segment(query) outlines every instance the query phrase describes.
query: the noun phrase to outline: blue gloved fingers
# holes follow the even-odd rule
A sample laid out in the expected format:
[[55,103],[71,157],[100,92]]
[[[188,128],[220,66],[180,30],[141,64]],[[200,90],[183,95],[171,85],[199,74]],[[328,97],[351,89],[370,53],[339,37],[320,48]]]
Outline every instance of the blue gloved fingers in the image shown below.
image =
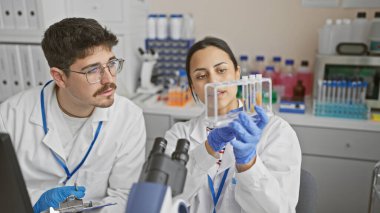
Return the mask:
[[217,128],[215,129],[210,132],[207,138],[208,142],[208,143],[215,152],[219,151],[230,141],[235,138],[235,136],[234,132],[230,127],[226,126],[227,127]]
[[77,186],[77,190],[76,191],[75,187],[74,185],[74,190],[71,191],[71,194],[80,199],[84,197],[85,195],[85,189],[86,191],[85,187],[81,186]]
[[243,111],[243,107],[239,107],[241,108],[237,108],[232,110],[227,113],[229,114]]
[[250,116],[243,112],[242,112],[240,113],[239,114],[239,118],[238,120],[251,135],[256,135],[259,131],[259,127],[257,125]]
[[[235,131],[236,140],[237,139],[245,143],[249,143],[250,141],[254,140],[254,136],[248,132],[246,128],[241,124],[239,120],[236,120],[232,122],[228,125]],[[255,124],[256,128],[259,128],[256,126]]]
[[247,146],[245,143],[239,140],[233,139],[235,140],[233,140],[230,142],[234,149],[244,150]]
[[255,110],[256,111],[259,118],[259,121],[257,123],[260,129],[263,129],[269,121],[269,117],[267,116],[266,112],[263,108],[258,106],[254,106]]
[[237,164],[245,164],[251,161],[256,154],[256,144],[250,143],[245,143],[241,141],[235,139],[231,141],[231,145],[233,146],[234,156],[235,154],[235,159]]

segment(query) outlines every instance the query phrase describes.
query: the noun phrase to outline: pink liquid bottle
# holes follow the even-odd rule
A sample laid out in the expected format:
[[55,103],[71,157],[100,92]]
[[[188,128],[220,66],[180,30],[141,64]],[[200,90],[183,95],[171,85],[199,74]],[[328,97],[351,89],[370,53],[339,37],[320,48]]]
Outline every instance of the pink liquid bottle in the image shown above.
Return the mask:
[[290,59],[286,59],[288,60],[285,60],[285,65],[280,76],[280,79],[281,83],[285,88],[285,90],[283,96],[286,99],[291,99],[293,96],[293,88],[296,86],[297,78],[294,71],[294,60]]
[[273,56],[272,60],[272,64],[274,68],[274,73],[272,79],[272,84],[275,85],[279,85],[280,83],[280,75],[282,67],[281,66],[281,57],[279,56]]
[[310,70],[308,61],[306,60],[302,60],[300,66],[297,71],[297,79],[302,81],[303,86],[304,84],[305,90],[305,96],[310,96],[312,95],[313,83],[313,72]]

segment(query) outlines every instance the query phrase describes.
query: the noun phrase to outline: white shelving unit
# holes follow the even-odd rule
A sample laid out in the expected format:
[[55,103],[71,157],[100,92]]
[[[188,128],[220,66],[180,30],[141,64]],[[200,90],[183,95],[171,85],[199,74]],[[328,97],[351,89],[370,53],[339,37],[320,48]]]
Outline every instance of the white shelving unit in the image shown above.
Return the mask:
[[[101,24],[109,29],[118,36],[119,44],[114,48],[115,56],[125,58],[125,63],[124,69],[118,76],[118,93],[125,96],[130,96],[134,94],[139,75],[141,64],[138,51],[138,47],[144,47],[145,31],[145,22],[147,14],[147,6],[145,0],[110,0],[106,1],[102,0],[0,0],[1,17],[0,26],[0,44],[25,45],[39,45],[42,39],[43,33],[48,26],[67,17],[77,17],[94,18]],[[49,72],[47,67],[45,72]]]

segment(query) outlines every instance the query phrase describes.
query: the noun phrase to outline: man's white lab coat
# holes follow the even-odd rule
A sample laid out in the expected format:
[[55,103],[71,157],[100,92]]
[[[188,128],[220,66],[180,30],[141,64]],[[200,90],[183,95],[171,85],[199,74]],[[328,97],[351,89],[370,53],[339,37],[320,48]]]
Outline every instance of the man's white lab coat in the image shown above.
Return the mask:
[[212,178],[216,193],[219,187],[224,173],[227,168],[230,168],[227,178],[220,197],[216,207],[216,212],[250,212],[259,213],[263,212],[274,213],[285,213],[295,212],[295,208],[298,201],[300,179],[301,159],[301,152],[298,139],[294,131],[287,122],[276,116],[272,116],[264,130],[257,147],[257,156],[255,165],[245,172],[238,173],[235,168],[235,160],[232,146],[228,143],[220,167],[216,164],[216,159],[207,153],[204,142],[207,138],[206,125],[204,121],[204,114],[185,123],[177,123],[166,133],[165,137],[168,141],[167,153],[171,153],[174,149],[178,138],[187,138],[190,142],[190,159],[187,166],[188,172],[184,192],[179,197],[186,200],[190,206],[190,212],[203,213],[209,213],[213,211],[214,206],[208,183],[207,174]]
[[59,132],[65,126],[58,117],[57,113],[52,113],[52,109],[58,106],[54,88],[56,84],[52,83],[45,88],[44,93],[47,119],[48,133],[44,133],[41,114],[40,95],[41,87],[23,92],[11,98],[0,105],[0,132],[6,132],[10,134],[33,206],[44,191],[61,186],[66,177],[65,171],[53,157],[52,151],[62,158],[71,173],[83,158],[94,136],[99,120],[104,122],[96,141],[86,161],[78,171],[65,185],[72,185],[76,182],[81,186],[86,186],[85,201],[91,201],[101,200],[105,202],[118,202],[117,206],[104,207],[100,212],[124,212],[128,194],[133,183],[137,182],[145,157],[145,148],[146,134],[142,110],[127,99],[116,95],[114,104],[108,108],[96,108],[92,114],[81,129],[74,143],[70,155],[66,156],[62,146]]

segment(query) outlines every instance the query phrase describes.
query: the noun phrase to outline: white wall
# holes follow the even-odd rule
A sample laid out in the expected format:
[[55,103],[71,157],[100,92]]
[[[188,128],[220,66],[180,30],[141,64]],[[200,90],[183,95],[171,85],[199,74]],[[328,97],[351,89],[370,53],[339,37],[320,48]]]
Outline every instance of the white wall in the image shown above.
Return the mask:
[[294,58],[297,66],[302,59],[313,62],[317,48],[317,30],[323,25],[326,18],[355,18],[357,11],[367,11],[367,17],[372,18],[376,9],[380,12],[380,8],[372,9],[313,8],[303,8],[301,4],[301,0],[231,0],[146,0],[150,13],[192,13],[195,20],[195,33],[196,39],[201,39],[207,35],[211,35],[219,37],[227,41],[235,53],[236,57],[242,54],[248,54],[252,60],[256,54],[262,54],[266,56],[266,60],[271,59],[273,55],[279,55],[285,58]]

